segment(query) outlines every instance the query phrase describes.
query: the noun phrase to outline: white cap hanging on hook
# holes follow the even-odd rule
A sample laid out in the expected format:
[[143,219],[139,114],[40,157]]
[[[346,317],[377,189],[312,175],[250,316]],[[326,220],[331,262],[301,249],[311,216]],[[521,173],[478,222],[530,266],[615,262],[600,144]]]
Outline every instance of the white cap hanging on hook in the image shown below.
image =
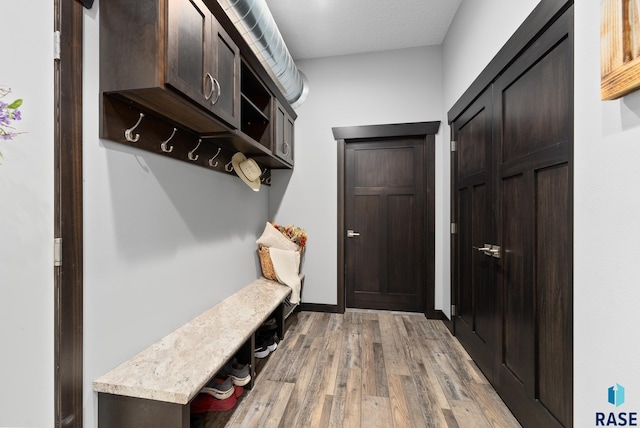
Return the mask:
[[246,158],[244,154],[240,152],[238,152],[232,156],[232,164],[235,172],[252,190],[259,191],[260,187],[260,177],[262,172],[259,166],[255,160],[250,158]]

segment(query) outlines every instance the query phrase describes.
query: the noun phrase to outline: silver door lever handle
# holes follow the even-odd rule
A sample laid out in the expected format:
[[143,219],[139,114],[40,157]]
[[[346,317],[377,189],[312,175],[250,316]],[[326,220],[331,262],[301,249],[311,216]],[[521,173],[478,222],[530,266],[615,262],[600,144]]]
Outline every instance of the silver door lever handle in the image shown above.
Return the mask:
[[486,255],[489,255],[495,258],[500,258],[500,247],[495,245],[488,244],[484,244],[484,246],[483,247],[479,247],[473,246],[472,248],[476,250],[481,251]]
[[347,236],[348,238],[352,238],[356,236],[360,236],[360,233],[356,232],[355,232],[352,230],[347,230]]

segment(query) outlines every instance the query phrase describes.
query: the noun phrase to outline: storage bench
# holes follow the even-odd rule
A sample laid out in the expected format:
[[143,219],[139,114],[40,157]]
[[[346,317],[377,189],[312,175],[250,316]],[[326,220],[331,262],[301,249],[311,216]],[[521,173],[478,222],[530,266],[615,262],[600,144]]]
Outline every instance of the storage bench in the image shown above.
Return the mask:
[[190,421],[190,403],[204,385],[236,354],[251,362],[252,380],[248,387],[253,385],[255,373],[255,333],[265,320],[276,315],[278,323],[278,337],[283,338],[284,318],[284,301],[289,295],[292,289],[280,283],[260,278],[240,290],[93,382],[93,389],[98,392],[98,419],[100,428],[144,428],[173,427],[188,428]]

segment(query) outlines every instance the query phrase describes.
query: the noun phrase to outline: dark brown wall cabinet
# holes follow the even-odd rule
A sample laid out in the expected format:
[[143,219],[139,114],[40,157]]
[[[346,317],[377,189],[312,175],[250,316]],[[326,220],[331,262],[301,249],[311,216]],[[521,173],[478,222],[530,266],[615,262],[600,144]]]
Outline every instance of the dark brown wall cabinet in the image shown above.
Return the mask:
[[[292,168],[292,159],[283,159],[274,148],[273,107],[280,94],[275,94],[266,87],[259,75],[245,60],[249,57],[251,65],[256,63],[255,55],[249,50],[240,48],[241,38],[226,16],[218,18],[202,0],[111,0],[100,5],[100,86],[103,95],[101,137],[125,144],[134,143],[124,137],[122,126],[131,127],[130,116],[137,117],[138,111],[145,114],[145,121],[154,120],[154,125],[166,123],[166,130],[158,131],[159,135],[169,136],[173,127],[180,135],[171,141],[179,144],[183,140],[184,150],[169,151],[157,145],[134,142],[137,147],[219,170],[237,150],[255,158],[265,168]],[[196,163],[194,148],[197,142],[199,158],[216,159],[212,162]],[[122,110],[127,108],[136,109],[134,114]],[[286,105],[285,112],[292,114],[290,106]]]

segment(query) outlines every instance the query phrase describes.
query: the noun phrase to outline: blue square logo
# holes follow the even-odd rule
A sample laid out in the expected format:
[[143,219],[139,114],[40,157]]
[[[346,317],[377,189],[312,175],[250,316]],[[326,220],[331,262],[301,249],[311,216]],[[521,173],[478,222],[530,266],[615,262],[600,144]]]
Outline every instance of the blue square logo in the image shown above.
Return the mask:
[[609,403],[618,407],[624,404],[625,398],[625,391],[624,387],[616,383],[616,385],[608,388],[608,401]]

